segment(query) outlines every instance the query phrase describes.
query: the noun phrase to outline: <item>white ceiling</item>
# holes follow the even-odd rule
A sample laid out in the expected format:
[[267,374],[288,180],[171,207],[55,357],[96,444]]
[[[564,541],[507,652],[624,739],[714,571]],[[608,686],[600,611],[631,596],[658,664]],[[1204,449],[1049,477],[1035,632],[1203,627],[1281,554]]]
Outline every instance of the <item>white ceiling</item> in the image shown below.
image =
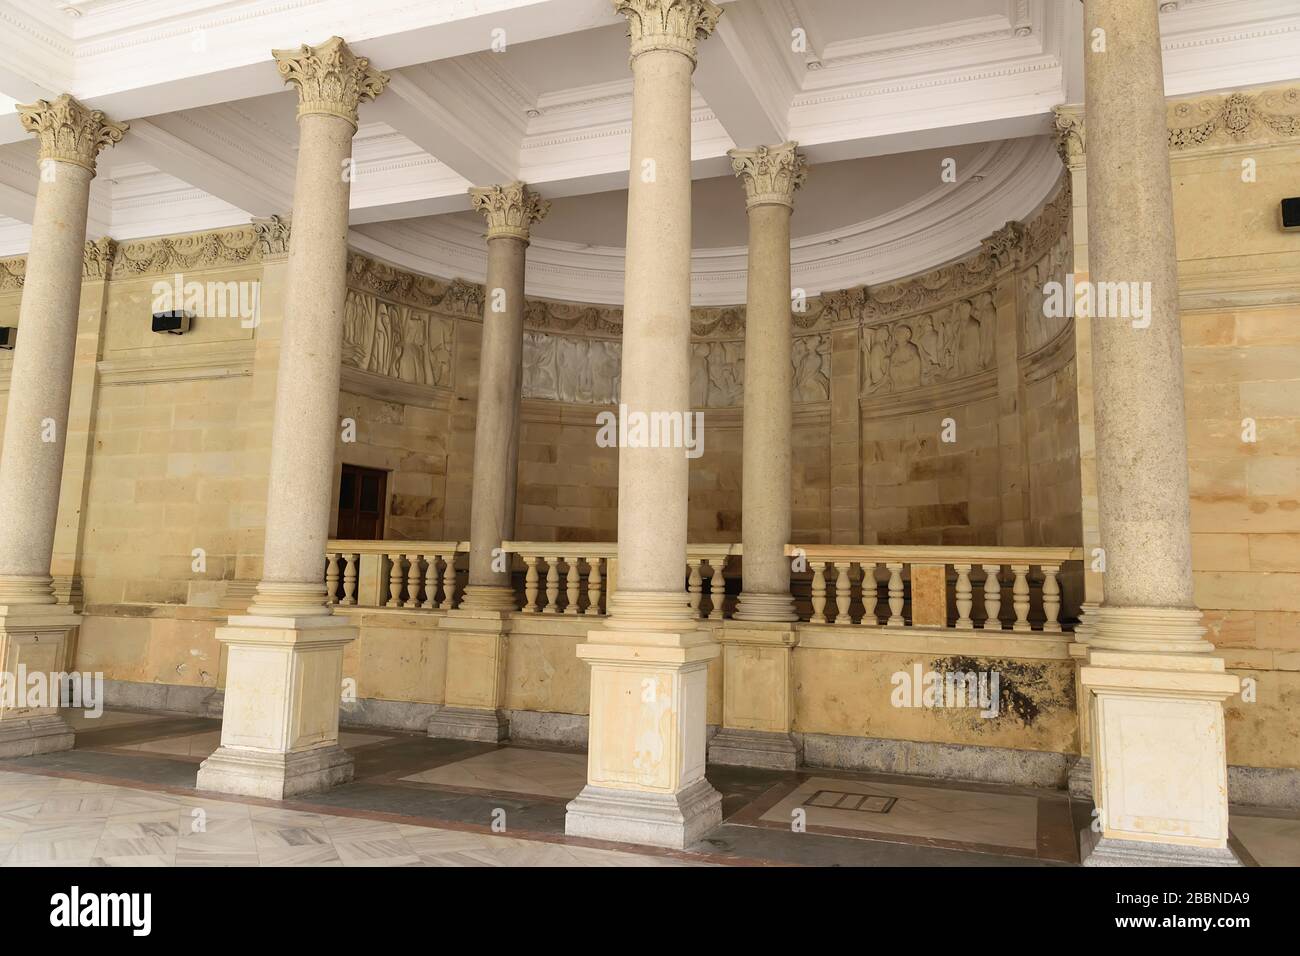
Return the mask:
[[[536,228],[528,278],[530,293],[603,302],[620,301],[631,94],[625,25],[606,0],[0,0],[0,255],[25,251],[37,180],[31,138],[19,128],[12,104],[67,92],[133,126],[122,144],[101,156],[89,231],[122,239],[209,228],[290,210],[296,149],[295,95],[281,84],[269,51],[338,34],[393,77],[388,91],[361,111],[352,199],[353,243],[433,275],[482,277],[482,225],[467,212],[466,187],[521,178],[555,203],[551,217]],[[1052,105],[1080,100],[1081,4],[1072,0],[722,0],[726,13],[700,52],[692,125],[695,190],[695,300],[733,303],[744,298],[744,215],[741,189],[730,176],[726,149],[797,139],[814,164],[793,221],[795,278],[812,290],[897,276],[962,254],[1005,220],[1030,213],[1052,187],[1059,169],[1047,138]],[[1167,0],[1161,4],[1167,92],[1174,95],[1287,81],[1300,77],[1300,0]],[[940,183],[937,162],[947,155],[958,161],[958,183]],[[506,50],[488,49],[496,30],[505,30]]]

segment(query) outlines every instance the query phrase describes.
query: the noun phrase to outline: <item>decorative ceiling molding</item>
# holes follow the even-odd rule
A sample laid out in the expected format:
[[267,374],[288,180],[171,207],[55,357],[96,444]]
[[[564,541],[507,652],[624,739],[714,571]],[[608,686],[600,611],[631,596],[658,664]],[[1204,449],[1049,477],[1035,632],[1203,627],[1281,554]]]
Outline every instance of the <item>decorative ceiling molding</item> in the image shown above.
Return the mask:
[[[792,243],[792,282],[811,293],[866,281],[881,281],[937,265],[962,255],[1004,222],[1024,217],[1054,189],[1061,172],[1049,138],[1038,138],[991,144],[965,166],[960,185],[944,185],[873,220],[795,239]],[[482,282],[485,264],[481,226],[468,221],[451,218],[377,224],[354,228],[351,240],[353,247],[408,268],[431,275],[458,275]],[[534,237],[528,252],[527,283],[530,294],[555,299],[614,305],[623,301],[623,249],[615,247],[583,245]],[[696,249],[692,264],[692,297],[697,306],[728,305],[745,300],[746,249],[742,246]]]

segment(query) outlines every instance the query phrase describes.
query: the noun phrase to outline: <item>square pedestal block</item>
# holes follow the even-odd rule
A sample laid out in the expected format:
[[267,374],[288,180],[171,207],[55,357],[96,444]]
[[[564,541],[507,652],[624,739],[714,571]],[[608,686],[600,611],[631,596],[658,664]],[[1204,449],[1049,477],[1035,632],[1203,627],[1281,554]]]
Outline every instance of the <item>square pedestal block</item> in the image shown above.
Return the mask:
[[497,742],[509,736],[509,723],[503,712],[510,615],[502,611],[467,609],[449,611],[439,624],[447,633],[447,657],[444,692],[444,705],[430,721],[427,734],[432,737]]
[[591,665],[591,700],[587,787],[567,807],[566,834],[679,848],[688,845],[721,822],[721,798],[705,778],[707,663],[718,655],[718,648],[706,631],[675,634],[593,631],[576,652]]
[[1144,865],[1120,860],[1207,862],[1223,853],[1193,853],[1197,849],[1227,853],[1228,805],[1223,700],[1239,691],[1239,679],[1223,672],[1223,659],[1205,655],[1164,655],[1092,650],[1080,674],[1081,685],[1091,698],[1093,795],[1102,821],[1101,835],[1085,865]]
[[[74,742],[74,733],[58,711],[60,678],[66,672],[68,649],[81,618],[64,605],[0,605],[0,669],[4,682],[0,696],[0,758],[24,756],[72,749]],[[39,697],[32,691],[32,682],[40,682],[42,689]],[[28,706],[38,700],[39,706]]]
[[709,743],[709,763],[791,770],[798,766],[801,751],[790,733],[794,720],[792,650],[799,640],[795,628],[786,622],[734,624],[729,621],[718,633],[723,659],[723,722],[721,730]]
[[197,788],[274,799],[327,788],[352,779],[352,760],[338,745],[338,724],[342,685],[342,654],[344,645],[356,637],[357,628],[341,617],[288,618],[243,616],[216,630],[216,638],[228,647],[228,659],[220,748],[199,766]]

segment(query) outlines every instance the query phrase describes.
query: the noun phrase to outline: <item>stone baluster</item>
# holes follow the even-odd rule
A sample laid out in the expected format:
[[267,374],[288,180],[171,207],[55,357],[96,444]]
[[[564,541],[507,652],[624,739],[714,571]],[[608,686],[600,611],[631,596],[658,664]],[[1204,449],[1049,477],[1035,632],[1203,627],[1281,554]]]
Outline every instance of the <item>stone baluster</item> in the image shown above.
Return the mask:
[[589,560],[588,591],[588,601],[587,614],[601,615],[600,601],[601,602],[602,581],[601,564],[604,559],[597,557]]
[[709,565],[712,572],[708,578],[707,587],[707,594],[710,605],[708,620],[721,620],[724,616],[723,606],[725,599],[725,577],[724,573],[727,560],[725,556],[715,561],[710,558]]
[[844,626],[853,624],[850,612],[852,587],[850,577],[852,562],[846,560],[839,565],[835,588],[835,596],[837,611],[834,624]]
[[818,567],[815,562],[812,566],[812,574],[811,591],[812,615],[809,623],[820,624],[827,623],[825,608],[827,600],[826,572],[833,570],[833,563],[825,562],[824,567]]
[[1058,576],[1060,570],[1059,565],[1046,565],[1040,565],[1044,576],[1042,591],[1043,609],[1045,618],[1043,632],[1059,633],[1062,629],[1059,620],[1059,616],[1061,605],[1061,595]]
[[969,630],[974,627],[971,615],[973,604],[973,592],[970,577],[972,564],[955,564],[954,568],[957,575],[956,585],[957,629]]
[[985,575],[983,588],[985,615],[983,629],[1001,629],[1002,625],[1000,620],[1001,598],[1000,565],[996,564],[982,564]]
[[420,608],[419,594],[422,578],[420,565],[421,561],[421,555],[417,553],[406,554],[407,566],[407,598],[403,605],[407,608]]
[[342,606],[355,606],[357,602],[356,593],[357,585],[359,554],[349,552],[344,554],[343,587],[343,593]]
[[538,563],[541,557],[534,555],[524,555],[523,559],[526,567],[525,586],[525,595],[526,601],[524,609],[524,613],[538,613],[539,609],[537,602],[539,591],[539,584]]
[[688,578],[688,592],[690,596],[690,607],[695,618],[699,619],[701,615],[701,596],[702,592],[701,559],[697,558],[688,558],[689,573]]
[[546,605],[543,613],[555,614],[559,612],[558,605],[559,586],[558,579],[558,557],[550,556],[547,561],[546,590]]
[[440,605],[437,596],[439,581],[439,571],[438,564],[440,555],[432,553],[427,556],[425,565],[424,584],[424,592],[425,598],[420,607],[427,609],[437,609]]
[[339,581],[338,553],[329,551],[326,556],[326,599],[329,604],[338,604],[337,592]]
[[886,567],[889,572],[888,595],[888,603],[890,611],[887,626],[894,627],[900,627],[904,625],[905,621],[902,613],[904,605],[904,586],[902,577],[903,563],[893,562],[887,562]]
[[575,615],[579,613],[579,594],[580,582],[579,563],[581,559],[577,557],[565,557],[566,606],[563,613],[570,615]]
[[394,608],[403,606],[401,598],[404,582],[403,555],[399,553],[391,553],[387,555],[389,562],[389,595],[385,606]]
[[860,623],[867,626],[880,626],[878,610],[879,599],[878,590],[878,582],[876,577],[878,562],[862,562],[861,567],[860,591],[863,608],[863,613]]
[[1030,631],[1031,627],[1028,618],[1030,607],[1030,591],[1028,581],[1029,564],[1014,564],[1010,566],[1014,575],[1013,594],[1013,607],[1016,618],[1012,629],[1019,632]]
[[456,608],[456,568],[457,552],[448,553],[444,566],[443,587],[444,592],[443,605],[443,610],[451,610]]

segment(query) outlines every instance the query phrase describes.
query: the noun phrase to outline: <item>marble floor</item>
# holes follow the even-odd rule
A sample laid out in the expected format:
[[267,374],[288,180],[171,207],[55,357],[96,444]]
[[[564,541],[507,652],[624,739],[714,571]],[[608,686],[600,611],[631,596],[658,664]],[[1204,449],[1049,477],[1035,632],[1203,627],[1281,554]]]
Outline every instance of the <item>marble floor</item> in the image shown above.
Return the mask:
[[[1061,792],[830,770],[784,772],[710,766],[709,779],[723,796],[724,824],[683,852],[565,837],[564,806],[585,784],[586,758],[582,752],[558,747],[434,740],[421,735],[368,729],[343,731],[339,742],[355,759],[355,780],[341,788],[279,802],[198,792],[193,788],[197,764],[218,746],[219,721],[201,717],[113,710],[94,718],[71,715],[78,746],[62,753],[0,761],[0,866],[648,866],[713,865],[1067,866],[1078,863],[1077,833],[1088,822],[1087,809]],[[1233,808],[1233,847],[1252,866],[1300,865],[1300,812]]]

